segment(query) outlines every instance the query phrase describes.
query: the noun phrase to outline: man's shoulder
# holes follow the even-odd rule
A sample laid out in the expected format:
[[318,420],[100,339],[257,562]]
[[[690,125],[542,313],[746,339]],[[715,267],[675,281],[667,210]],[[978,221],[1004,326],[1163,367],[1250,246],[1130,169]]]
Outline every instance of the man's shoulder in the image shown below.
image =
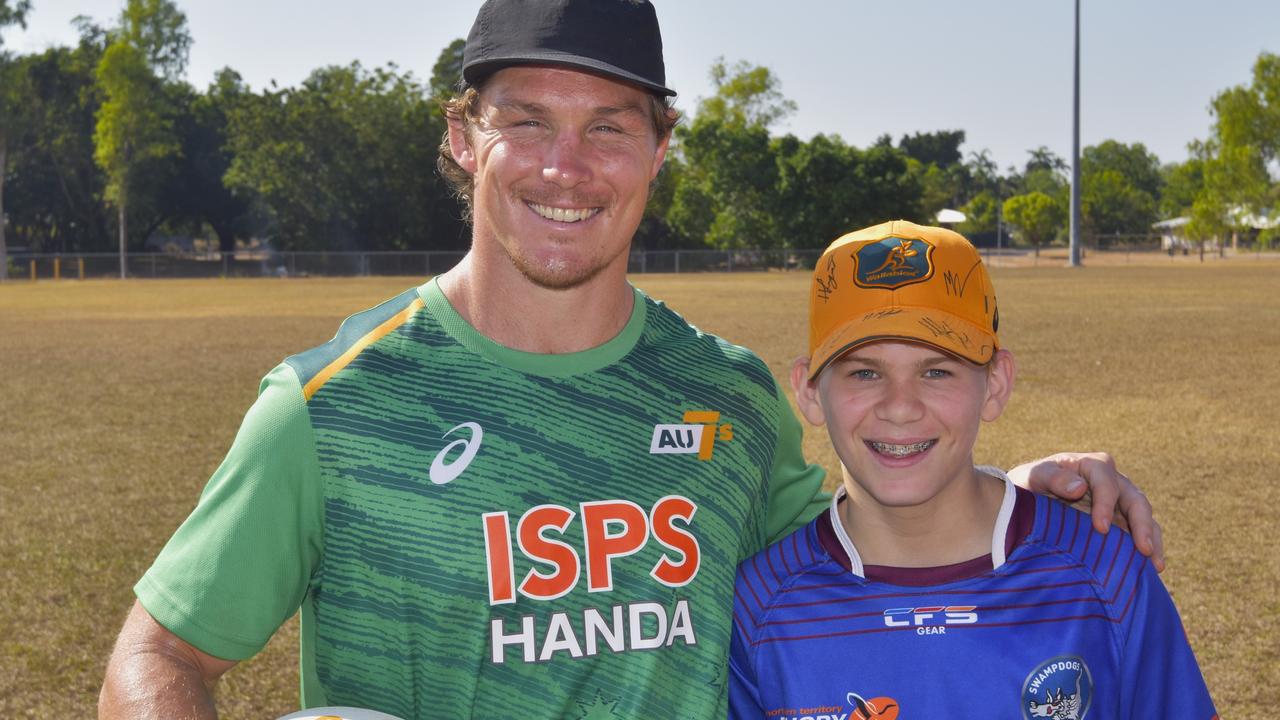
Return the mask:
[[364,349],[381,339],[404,323],[425,305],[417,286],[407,290],[384,302],[350,316],[343,321],[333,338],[321,345],[291,356],[283,362],[295,372],[306,397],[310,397],[328,378],[348,364]]
[[705,363],[732,366],[748,372],[769,374],[767,366],[755,352],[744,346],[736,344],[717,335],[703,330],[692,324],[664,302],[641,292],[641,296],[647,305],[645,341],[649,346],[665,352],[676,351],[687,353],[690,359]]

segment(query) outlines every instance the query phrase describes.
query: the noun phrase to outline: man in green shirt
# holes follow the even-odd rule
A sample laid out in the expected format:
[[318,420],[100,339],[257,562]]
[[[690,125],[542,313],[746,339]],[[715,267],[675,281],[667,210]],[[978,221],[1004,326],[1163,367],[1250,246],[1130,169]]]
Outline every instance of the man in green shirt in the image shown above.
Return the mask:
[[[525,717],[562,718],[607,710],[614,717],[723,717],[735,564],[820,511],[822,471],[802,461],[798,423],[765,365],[750,352],[698,331],[626,282],[627,255],[653,180],[662,166],[676,115],[668,107],[657,19],[650,4],[635,0],[489,0],[481,10],[465,47],[463,92],[451,102],[441,164],[472,209],[473,247],[456,269],[345,321],[332,342],[289,358],[269,374],[234,443],[192,513],[134,589],[138,597],[110,661],[100,703],[100,717],[214,717],[211,687],[222,673],[259,651],[279,625],[301,608],[303,705],[360,705],[407,718],[466,716],[515,707]],[[1078,472],[1091,480],[1103,523],[1121,493],[1139,539],[1157,534],[1144,499],[1103,456],[1066,456],[1035,466],[1040,489],[1064,489]]]

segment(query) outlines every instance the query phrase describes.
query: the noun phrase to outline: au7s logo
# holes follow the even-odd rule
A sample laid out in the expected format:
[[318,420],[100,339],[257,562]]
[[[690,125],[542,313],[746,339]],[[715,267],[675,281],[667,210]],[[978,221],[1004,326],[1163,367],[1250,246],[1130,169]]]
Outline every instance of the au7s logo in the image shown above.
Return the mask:
[[650,454],[690,454],[697,453],[699,460],[706,461],[711,460],[716,440],[727,442],[733,440],[733,429],[731,424],[719,424],[720,413],[715,411],[688,411],[683,416],[684,424],[661,424],[655,425],[650,448]]

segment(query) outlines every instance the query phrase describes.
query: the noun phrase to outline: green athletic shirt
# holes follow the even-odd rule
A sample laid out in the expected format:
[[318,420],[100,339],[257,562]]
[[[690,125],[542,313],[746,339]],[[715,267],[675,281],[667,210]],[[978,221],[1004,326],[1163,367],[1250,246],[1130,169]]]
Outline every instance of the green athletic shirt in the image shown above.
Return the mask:
[[735,568],[738,562],[810,519],[824,507],[821,470],[801,459],[799,424],[764,363],[750,352],[693,328],[671,310],[636,291],[633,314],[618,336],[595,349],[563,355],[530,354],[499,346],[466,324],[433,281],[345,321],[331,342],[288,359],[268,374],[230,449],[194,509],[134,589],[143,606],[165,627],[207,654],[238,661],[256,654],[279,626],[300,607],[303,706],[341,705],[373,708],[405,718],[476,717],[493,713],[531,718],[723,718]]

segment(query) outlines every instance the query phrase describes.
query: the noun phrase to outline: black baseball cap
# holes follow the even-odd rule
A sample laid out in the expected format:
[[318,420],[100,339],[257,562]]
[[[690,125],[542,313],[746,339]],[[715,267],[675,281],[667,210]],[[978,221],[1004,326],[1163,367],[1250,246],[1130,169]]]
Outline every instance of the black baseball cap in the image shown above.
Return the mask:
[[493,72],[512,65],[545,63],[583,69],[639,85],[664,97],[677,94],[666,86],[661,36],[654,8],[648,0],[487,0],[481,8],[466,40],[463,56],[463,78],[469,85],[476,85]]

